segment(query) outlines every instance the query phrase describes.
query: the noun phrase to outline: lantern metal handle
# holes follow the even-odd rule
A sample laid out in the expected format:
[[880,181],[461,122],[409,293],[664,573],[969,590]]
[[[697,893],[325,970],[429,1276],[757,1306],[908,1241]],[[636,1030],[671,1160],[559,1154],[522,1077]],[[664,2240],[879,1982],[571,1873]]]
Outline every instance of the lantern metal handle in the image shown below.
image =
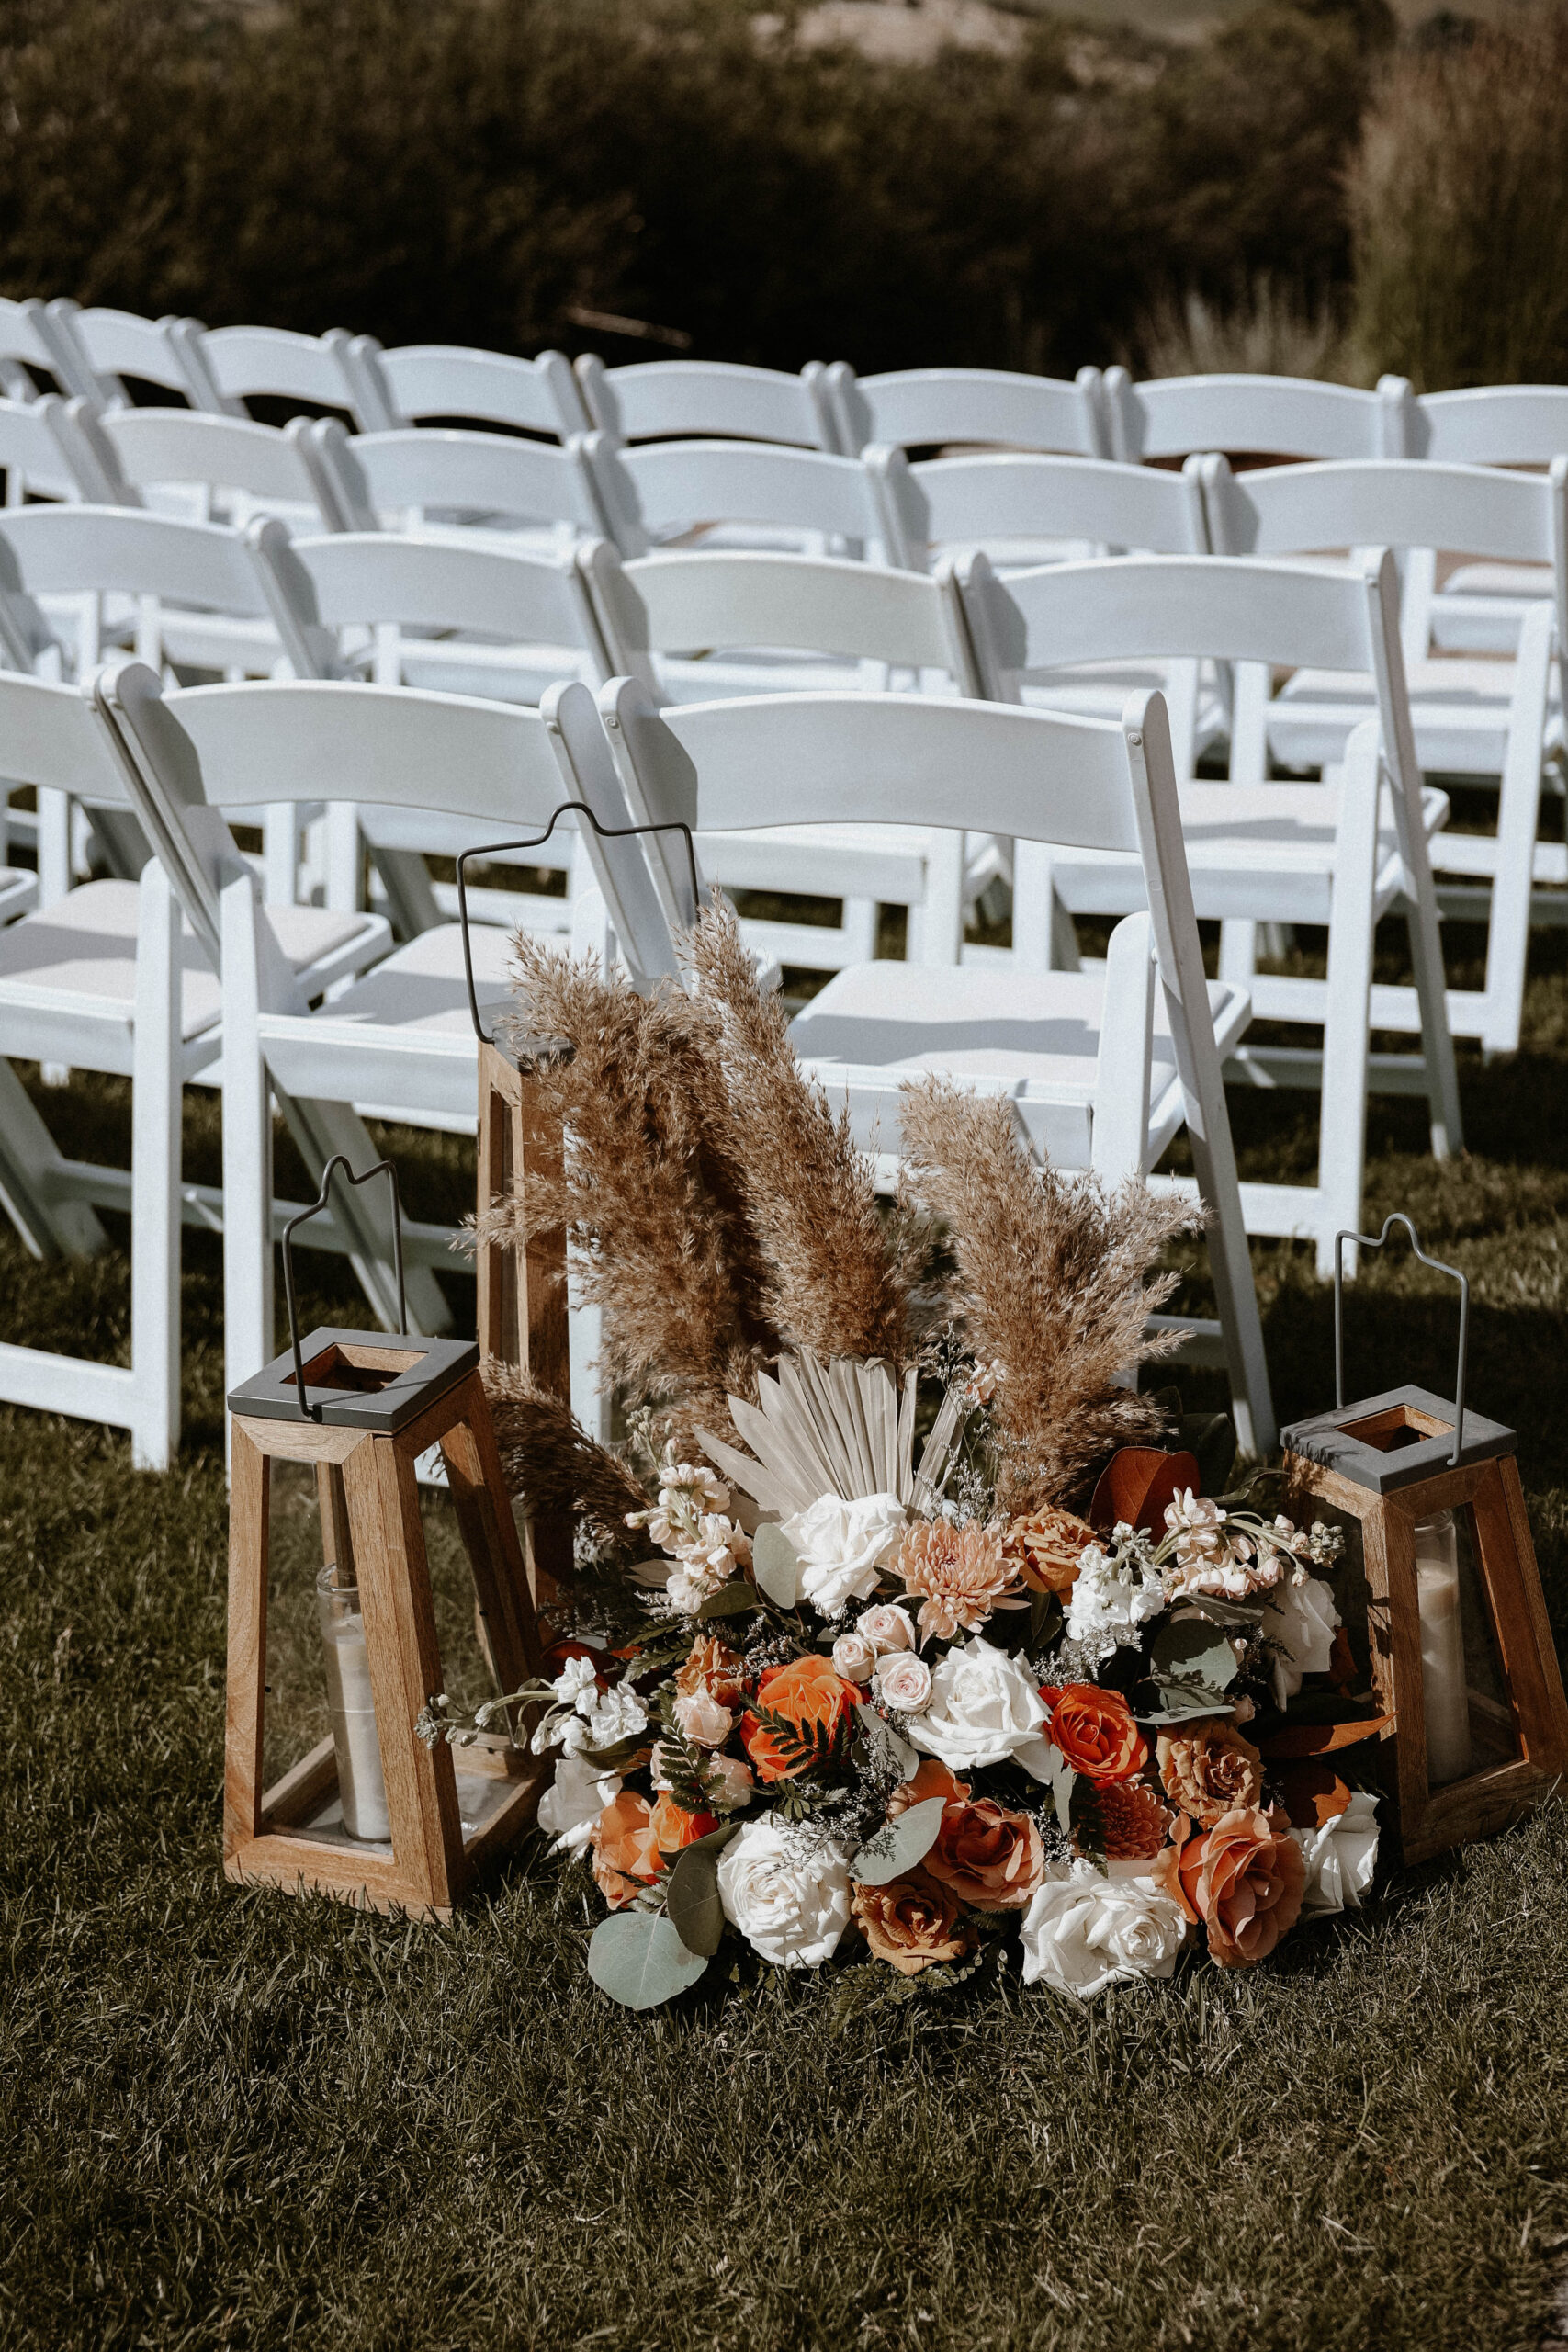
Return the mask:
[[1386,1218],[1377,1238],[1343,1229],[1335,1238],[1334,1308],[1336,1409],[1343,1409],[1345,1402],[1343,1363],[1343,1279],[1342,1245],[1348,1238],[1366,1249],[1381,1249],[1387,1242],[1392,1227],[1402,1225],[1408,1235],[1415,1258],[1424,1265],[1458,1282],[1461,1295],[1457,1373],[1456,1377],[1454,1443],[1449,1467],[1460,1467],[1463,1445],[1464,1406],[1467,1378],[1470,1295],[1468,1279],[1461,1271],[1424,1252],[1410,1217],[1403,1212],[1393,1212]]
[[287,1310],[295,1371],[296,1392],[301,1417],[309,1421],[321,1419],[321,1407],[312,1408],[308,1402],[293,1268],[292,1238],[299,1227],[327,1207],[333,1174],[341,1170],[350,1186],[360,1187],[384,1172],[388,1176],[391,1200],[393,1252],[399,1306],[398,1333],[407,1335],[407,1322],[400,1191],[396,1169],[390,1158],[380,1160],[355,1175],[345,1155],[338,1153],[327,1160],[318,1198],[287,1222],[281,1240]]
[[555,809],[544,831],[531,837],[473,847],[460,854],[455,861],[465,979],[471,1022],[478,1042],[488,1046],[494,1042],[480,1022],[473,973],[466,877],[467,868],[471,860],[493,858],[502,853],[539,847],[549,840],[559,820],[567,814],[587,820],[601,839],[617,839],[676,831],[683,837],[690,864],[693,906],[700,904],[700,884],[692,828],[682,820],[611,828],[603,823],[590,808],[578,801],[567,801]]

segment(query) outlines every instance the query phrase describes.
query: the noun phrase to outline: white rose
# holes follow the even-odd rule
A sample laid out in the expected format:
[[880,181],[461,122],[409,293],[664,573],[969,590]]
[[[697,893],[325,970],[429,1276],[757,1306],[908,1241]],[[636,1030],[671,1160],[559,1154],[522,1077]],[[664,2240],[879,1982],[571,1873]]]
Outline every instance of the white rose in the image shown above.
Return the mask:
[[603,1773],[581,1756],[568,1752],[558,1758],[553,1781],[539,1801],[537,1824],[554,1838],[550,1852],[578,1853],[587,1846],[593,1825],[604,1808],[619,1795],[623,1784],[618,1775]]
[[1345,1812],[1320,1828],[1292,1830],[1307,1868],[1302,1916],[1325,1916],[1359,1906],[1372,1882],[1378,1845],[1377,1798],[1371,1793],[1353,1792]]
[[876,1665],[877,1654],[874,1645],[857,1628],[839,1636],[832,1645],[831,1658],[834,1670],[847,1680],[860,1685],[869,1681]]
[[718,1891],[725,1917],[765,1960],[785,1967],[818,1967],[831,1955],[850,1921],[850,1880],[843,1852],[811,1837],[792,1838],[773,1818],[749,1824],[724,1849],[717,1866]]
[[1054,1989],[1087,2001],[1115,1981],[1143,1977],[1169,1978],[1189,1927],[1180,1905],[1150,1878],[1140,1876],[1102,1877],[1091,1862],[1052,1865],[1025,1911],[1021,1924],[1024,1982],[1044,1981]]
[[872,1642],[879,1654],[901,1650],[911,1651],[918,1646],[915,1624],[908,1610],[898,1603],[881,1603],[863,1612],[858,1622],[857,1631]]
[[728,1814],[742,1810],[749,1804],[755,1791],[755,1779],[750,1768],[743,1759],[716,1753],[708,1758],[709,1767],[718,1784],[712,1792],[716,1808]]
[[718,1747],[728,1736],[735,1721],[733,1713],[719,1703],[704,1686],[693,1693],[678,1696],[674,1702],[673,1711],[676,1722],[688,1739],[703,1748]]
[[1069,1639],[1076,1642],[1098,1641],[1102,1657],[1117,1645],[1136,1643],[1139,1628],[1165,1608],[1166,1598],[1158,1571],[1130,1555],[1113,1561],[1096,1544],[1084,1549],[1066,1612],[1066,1630]]
[[1298,1584],[1288,1580],[1276,1590],[1262,1611],[1261,1628],[1269,1645],[1274,1698],[1280,1710],[1301,1689],[1305,1673],[1327,1672],[1331,1662],[1333,1635],[1340,1622],[1330,1586],[1320,1578],[1305,1577]]
[[895,1651],[886,1655],[878,1664],[876,1677],[880,1695],[889,1707],[907,1715],[922,1713],[930,1703],[932,1688],[932,1674],[927,1663],[910,1652]]
[[1049,1776],[1051,1746],[1041,1731],[1048,1713],[1036,1688],[1019,1662],[977,1635],[962,1647],[950,1649],[932,1672],[928,1710],[910,1726],[909,1738],[956,1771],[1015,1758],[1039,1779]]
[[892,1494],[881,1493],[848,1501],[829,1494],[783,1522],[783,1531],[794,1545],[800,1561],[801,1593],[825,1616],[836,1616],[852,1598],[869,1598],[876,1587],[878,1567],[892,1555],[907,1519],[904,1508]]

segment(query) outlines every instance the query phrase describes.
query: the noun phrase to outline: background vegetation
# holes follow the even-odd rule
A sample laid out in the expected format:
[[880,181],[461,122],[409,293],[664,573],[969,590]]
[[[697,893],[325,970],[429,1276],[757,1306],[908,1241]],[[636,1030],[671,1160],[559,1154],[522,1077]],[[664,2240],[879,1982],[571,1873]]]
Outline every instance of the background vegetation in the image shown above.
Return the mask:
[[[1565,36],[1554,4],[1480,28],[1447,12],[1400,39],[1386,0],[1272,0],[1185,42],[1030,14],[1016,56],[953,48],[926,62],[889,63],[809,33],[797,0],[761,17],[749,0],[6,0],[0,6],[0,288],[205,317],[372,331],[389,342],[446,338],[513,350],[592,342],[574,312],[619,313],[688,338],[694,352],[792,367],[809,356],[850,356],[860,368],[958,361],[1069,372],[1086,360],[1170,358],[1190,295],[1254,353],[1261,282],[1269,315],[1303,318],[1305,335],[1262,337],[1276,356],[1371,375],[1397,365],[1428,383],[1568,370],[1568,141],[1561,135]],[[617,359],[678,346],[613,338],[602,346]]]

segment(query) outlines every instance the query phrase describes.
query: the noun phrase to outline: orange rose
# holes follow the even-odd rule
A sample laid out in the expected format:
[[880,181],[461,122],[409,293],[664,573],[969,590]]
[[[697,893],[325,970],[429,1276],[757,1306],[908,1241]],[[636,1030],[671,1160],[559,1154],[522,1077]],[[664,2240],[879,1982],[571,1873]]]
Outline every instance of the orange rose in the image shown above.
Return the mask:
[[1080,1556],[1086,1546],[1098,1541],[1094,1528],[1065,1509],[1045,1505],[1034,1512],[1011,1521],[1003,1535],[1004,1556],[1015,1563],[1024,1584],[1036,1592],[1054,1593],[1065,1602],[1070,1597],[1079,1572]]
[[1108,1782],[1096,1792],[1107,1860],[1151,1860],[1162,1851],[1174,1816],[1155,1790],[1142,1781]]
[[1044,1686],[1041,1692],[1049,1711],[1049,1735],[1068,1765],[1098,1784],[1129,1780],[1142,1771],[1148,1759],[1148,1746],[1137,1727],[1124,1697],[1119,1692],[1084,1682],[1058,1688]]
[[612,1908],[620,1908],[634,1899],[642,1885],[651,1883],[660,1872],[659,1840],[654,1828],[654,1815],[646,1799],[633,1792],[623,1792],[603,1810],[591,1834],[592,1875]]
[[[816,1747],[828,1746],[861,1693],[835,1672],[827,1659],[815,1654],[794,1659],[763,1673],[757,1687],[757,1703]],[[742,1722],[742,1741],[760,1777],[767,1782],[795,1777],[812,1769],[813,1754],[795,1754],[763,1725],[757,1715],[748,1712]]]
[[873,1956],[886,1962],[901,1974],[912,1976],[933,1965],[963,1958],[974,1948],[974,1930],[963,1920],[961,1905],[953,1892],[919,1869],[883,1885],[855,1884],[851,1913],[861,1925]]
[[656,1850],[662,1856],[674,1853],[719,1826],[717,1815],[707,1812],[693,1814],[679,1806],[666,1792],[659,1795],[650,1817],[650,1826]]
[[1262,1760],[1258,1749],[1246,1740],[1227,1719],[1208,1716],[1178,1732],[1161,1731],[1157,1743],[1160,1775],[1167,1794],[1201,1826],[1208,1828],[1231,1811],[1257,1806],[1262,1789]]
[[1206,1925],[1211,1956],[1223,1967],[1250,1967],[1266,1959],[1301,1915],[1306,1866],[1282,1811],[1239,1808],[1223,1815],[1201,1838],[1190,1838],[1181,1849],[1178,1869],[1188,1908]]
[[734,1711],[745,1697],[744,1660],[717,1638],[710,1636],[695,1639],[691,1652],[674,1677],[679,1694],[692,1697],[704,1689],[722,1706]]
[[1040,1831],[1033,1822],[988,1798],[973,1803],[951,1802],[945,1806],[935,1842],[923,1859],[923,1868],[971,1907],[990,1911],[1021,1908],[1035,1892],[1043,1873],[1043,1849]]

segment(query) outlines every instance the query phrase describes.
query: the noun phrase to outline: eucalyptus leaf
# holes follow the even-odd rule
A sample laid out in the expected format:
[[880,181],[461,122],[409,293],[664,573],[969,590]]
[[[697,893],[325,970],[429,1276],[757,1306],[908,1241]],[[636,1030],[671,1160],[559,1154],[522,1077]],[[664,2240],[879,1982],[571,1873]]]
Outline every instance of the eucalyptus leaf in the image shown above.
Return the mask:
[[717,1862],[724,1847],[739,1830],[741,1823],[730,1823],[683,1848],[676,1859],[665,1888],[666,1916],[689,1951],[710,1958],[717,1950],[724,1928],[724,1916],[717,1888]]
[[1158,1682],[1197,1679],[1224,1691],[1238,1671],[1235,1656],[1228,1639],[1205,1618],[1185,1617],[1167,1620],[1156,1634],[1150,1652],[1152,1676]]
[[799,1600],[799,1560],[795,1549],[777,1521],[767,1521],[759,1525],[752,1540],[752,1567],[757,1588],[782,1609],[794,1610]]
[[881,1886],[912,1870],[931,1848],[940,1830],[946,1800],[939,1795],[918,1803],[879,1830],[859,1849],[850,1863],[851,1875],[856,1882]]
[[739,1577],[727,1583],[702,1603],[697,1613],[701,1623],[755,1611],[758,1605],[755,1589],[748,1579]]
[[707,1964],[707,1956],[691,1951],[668,1917],[630,1909],[612,1916],[600,1923],[590,1940],[587,1969],[593,1982],[617,2003],[635,2010],[646,2010],[670,2000],[697,1983]]
[[885,1769],[891,1769],[906,1781],[911,1778],[919,1768],[919,1758],[916,1749],[907,1741],[866,1702],[860,1702],[854,1709],[862,1736],[870,1753]]
[[1157,1683],[1158,1709],[1139,1708],[1136,1713],[1138,1722],[1156,1726],[1176,1724],[1205,1716],[1230,1716],[1235,1711],[1224,1692],[1197,1679],[1188,1682]]
[[1058,1828],[1066,1834],[1070,1826],[1070,1809],[1073,1787],[1077,1775],[1060,1751],[1052,1746],[1048,1774]]

